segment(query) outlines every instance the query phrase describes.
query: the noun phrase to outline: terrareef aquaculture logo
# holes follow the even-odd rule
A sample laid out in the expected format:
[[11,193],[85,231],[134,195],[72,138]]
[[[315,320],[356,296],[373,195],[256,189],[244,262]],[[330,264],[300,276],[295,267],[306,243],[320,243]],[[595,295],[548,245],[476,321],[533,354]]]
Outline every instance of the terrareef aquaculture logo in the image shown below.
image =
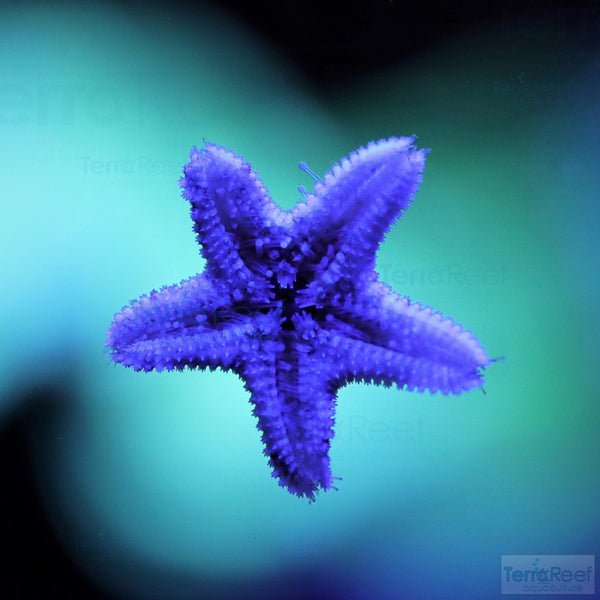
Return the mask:
[[501,555],[501,594],[522,594],[591,595],[595,594],[594,555]]

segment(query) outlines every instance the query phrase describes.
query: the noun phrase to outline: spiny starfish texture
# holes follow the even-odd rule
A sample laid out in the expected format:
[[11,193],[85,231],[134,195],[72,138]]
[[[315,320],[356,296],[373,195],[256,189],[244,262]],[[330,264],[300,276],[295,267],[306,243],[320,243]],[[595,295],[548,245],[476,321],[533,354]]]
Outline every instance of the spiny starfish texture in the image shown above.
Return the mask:
[[410,203],[420,183],[427,151],[414,148],[414,138],[391,138],[364,146],[334,166],[294,208],[285,212],[274,203],[252,167],[233,152],[211,143],[192,151],[180,183],[184,198],[191,203],[191,215],[206,267],[202,274],[140,297],[115,316],[106,340],[114,361],[137,370],[199,368],[231,370],[245,380],[274,477],[293,494],[314,500],[316,491],[333,487],[329,456],[330,443],[334,435],[334,414],[337,390],[348,383],[357,381],[414,390],[457,394],[483,384],[482,370],[491,362],[475,337],[456,322],[391,290],[374,272],[375,254],[387,231]]

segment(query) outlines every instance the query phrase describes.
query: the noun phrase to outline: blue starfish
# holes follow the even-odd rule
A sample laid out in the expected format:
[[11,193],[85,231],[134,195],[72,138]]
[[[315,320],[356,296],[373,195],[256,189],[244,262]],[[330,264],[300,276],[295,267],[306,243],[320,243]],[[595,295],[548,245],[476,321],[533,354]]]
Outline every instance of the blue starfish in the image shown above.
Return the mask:
[[483,384],[482,371],[491,361],[472,334],[450,319],[392,291],[374,272],[376,252],[387,231],[410,203],[421,180],[427,151],[414,148],[414,138],[390,138],[358,149],[315,183],[313,194],[302,190],[305,199],[288,212],[275,205],[256,173],[243,159],[225,148],[210,144],[192,150],[180,184],[185,199],[191,203],[191,215],[206,267],[203,273],[140,297],[115,316],[106,340],[114,361],[137,370],[199,368],[231,370],[245,380],[273,476],[292,493],[314,500],[315,492],[333,487],[328,451],[334,434],[334,413],[337,389],[356,380],[414,390],[457,394]]

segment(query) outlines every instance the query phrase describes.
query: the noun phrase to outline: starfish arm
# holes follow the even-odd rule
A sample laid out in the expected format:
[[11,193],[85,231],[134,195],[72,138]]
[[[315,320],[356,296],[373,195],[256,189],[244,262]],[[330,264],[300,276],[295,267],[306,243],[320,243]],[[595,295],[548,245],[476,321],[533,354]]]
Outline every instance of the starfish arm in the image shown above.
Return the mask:
[[324,323],[329,332],[331,344],[336,350],[342,379],[380,383],[387,385],[394,383],[409,390],[426,391],[458,394],[483,384],[482,370],[490,364],[490,360],[478,340],[458,323],[427,306],[411,302],[408,298],[399,296],[382,283],[376,281],[365,294],[352,305],[348,303],[345,309],[336,310]]
[[230,298],[219,294],[213,285],[201,274],[175,285],[169,286],[142,296],[116,314],[107,335],[106,345],[111,351],[112,360],[139,371],[182,369],[186,367],[233,368],[245,352],[258,351],[258,341],[261,337],[270,335],[279,325],[278,319],[272,314],[259,313],[251,317],[245,314],[232,314]]
[[269,298],[269,285],[265,278],[272,274],[260,259],[263,252],[275,243],[280,244],[280,239],[273,240],[275,230],[284,231],[283,225],[285,218],[282,211],[273,203],[259,177],[243,159],[225,148],[212,144],[206,144],[204,149],[193,148],[190,154],[190,161],[184,168],[184,176],[180,181],[184,196],[191,204],[191,215],[198,241],[202,249],[202,254],[207,261],[207,274],[214,280],[225,279],[239,301],[243,289],[256,300],[265,301]]
[[386,233],[403,211],[407,209],[417,190],[425,164],[426,150],[418,150],[413,146],[414,138],[390,138],[361,148],[332,168],[322,182],[316,184],[314,194],[307,195],[307,202],[294,219],[298,222],[295,236],[298,240],[306,237],[316,240],[315,245],[323,247],[320,262],[314,266],[315,274],[309,286],[300,293],[302,306],[338,303],[349,290],[353,281],[362,272],[373,267],[374,256]]
[[261,431],[265,454],[268,458],[273,477],[279,480],[280,485],[299,497],[306,497],[313,502],[319,489],[326,490],[332,487],[332,478],[328,453],[333,432],[336,389],[330,384],[329,367],[314,352],[310,345],[284,336],[284,343],[271,343],[272,349],[268,359],[250,361],[244,366],[243,373],[247,388],[251,393],[251,401],[254,406],[253,414],[258,418],[258,427]]

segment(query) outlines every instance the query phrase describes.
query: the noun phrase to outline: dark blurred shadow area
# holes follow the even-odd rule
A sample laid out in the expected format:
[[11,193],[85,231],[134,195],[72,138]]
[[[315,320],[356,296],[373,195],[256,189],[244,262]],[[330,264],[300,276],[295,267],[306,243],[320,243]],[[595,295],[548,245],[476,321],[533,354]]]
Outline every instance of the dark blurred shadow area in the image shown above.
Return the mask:
[[2,492],[0,496],[0,535],[4,552],[0,567],[0,597],[14,599],[69,597],[94,599],[109,598],[87,581],[69,559],[51,527],[46,514],[35,467],[37,452],[40,447],[49,445],[47,437],[68,415],[70,408],[76,400],[76,388],[60,375],[21,383],[19,389],[9,391],[9,405],[14,407],[11,413],[5,416],[0,425],[0,470],[2,481]]

